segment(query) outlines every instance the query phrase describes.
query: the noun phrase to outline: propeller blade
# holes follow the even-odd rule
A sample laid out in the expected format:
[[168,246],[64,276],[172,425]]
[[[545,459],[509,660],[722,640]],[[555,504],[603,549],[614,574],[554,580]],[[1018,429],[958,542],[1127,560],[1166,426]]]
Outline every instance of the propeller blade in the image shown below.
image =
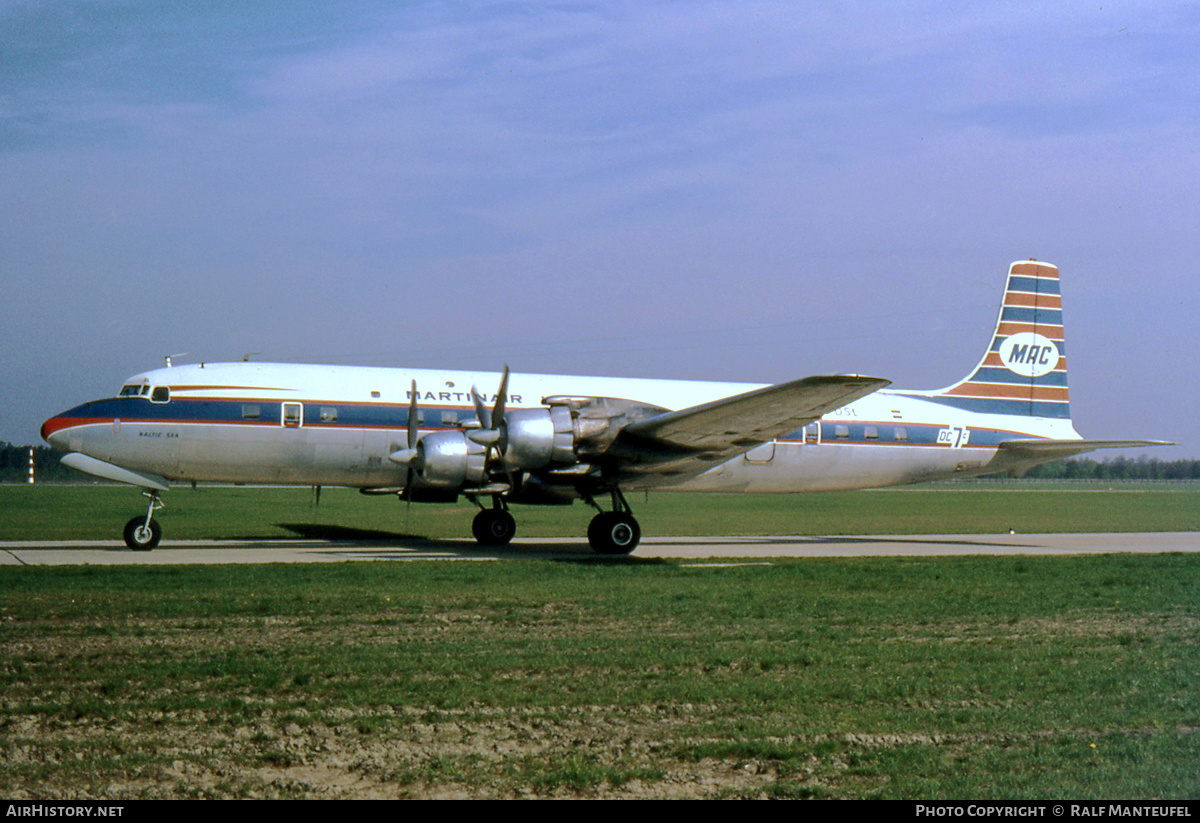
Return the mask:
[[475,386],[472,386],[472,396],[477,418],[482,429],[486,430],[491,428],[491,414],[485,405],[484,398],[480,396]]
[[407,443],[408,449],[415,449],[419,438],[418,425],[418,396],[415,378],[412,383],[407,425]]
[[[509,376],[509,366],[505,364],[498,393],[492,413],[490,422],[498,428],[503,420],[507,401],[507,387]],[[493,427],[489,424],[488,428]]]
[[411,493],[416,473],[415,459],[418,454],[417,446],[419,439],[418,420],[419,416],[417,384],[413,378],[411,386],[407,425],[407,449],[399,450],[388,456],[393,461],[407,466],[405,482],[405,490],[409,505],[411,505]]

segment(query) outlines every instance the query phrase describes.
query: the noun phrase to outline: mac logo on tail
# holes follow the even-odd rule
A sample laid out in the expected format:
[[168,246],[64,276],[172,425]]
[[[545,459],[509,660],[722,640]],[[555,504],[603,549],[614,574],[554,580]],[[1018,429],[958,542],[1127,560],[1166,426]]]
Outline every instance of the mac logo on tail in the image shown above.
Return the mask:
[[1000,347],[999,352],[1003,365],[1012,372],[1027,377],[1037,377],[1047,374],[1058,366],[1060,353],[1055,343],[1042,335],[1031,332],[1021,332],[1006,338]]

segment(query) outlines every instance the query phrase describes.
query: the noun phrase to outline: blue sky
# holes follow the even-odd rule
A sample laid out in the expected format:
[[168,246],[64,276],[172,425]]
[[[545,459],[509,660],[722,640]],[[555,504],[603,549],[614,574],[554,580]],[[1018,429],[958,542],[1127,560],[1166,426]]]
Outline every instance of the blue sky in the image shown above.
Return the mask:
[[1084,437],[1149,437],[1181,441],[1159,457],[1200,456],[1190,434],[1200,393],[1197,205],[1200,201],[1200,12],[1193,3],[717,3],[73,2],[0,0],[0,262],[7,312],[0,333],[0,439],[29,444],[47,415],[114,391],[126,376],[161,364],[166,353],[213,361],[261,351],[260,360],[395,365],[774,382],[814,373],[857,372],[889,377],[900,388],[940,388],[969,372],[988,343],[1008,263],[1033,256],[1062,270],[1074,421]]

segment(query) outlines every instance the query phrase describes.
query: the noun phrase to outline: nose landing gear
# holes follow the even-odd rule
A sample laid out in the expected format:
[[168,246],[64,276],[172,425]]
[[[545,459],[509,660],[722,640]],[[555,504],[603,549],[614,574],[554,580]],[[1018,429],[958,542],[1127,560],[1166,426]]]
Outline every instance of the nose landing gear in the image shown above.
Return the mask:
[[156,510],[165,507],[156,491],[143,491],[144,496],[149,497],[149,504],[145,516],[138,516],[133,518],[126,523],[123,533],[124,541],[131,550],[138,551],[150,551],[158,545],[162,536],[162,526],[153,520],[153,515]]

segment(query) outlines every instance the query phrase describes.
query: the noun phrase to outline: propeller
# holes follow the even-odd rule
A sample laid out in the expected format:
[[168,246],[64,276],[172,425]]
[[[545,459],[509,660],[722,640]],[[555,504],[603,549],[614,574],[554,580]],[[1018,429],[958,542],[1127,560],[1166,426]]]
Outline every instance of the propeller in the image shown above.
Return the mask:
[[486,407],[484,399],[473,385],[472,390],[472,398],[481,427],[468,433],[468,438],[477,444],[485,447],[487,463],[496,462],[500,464],[507,476],[511,487],[516,485],[510,468],[503,459],[505,413],[507,401],[507,388],[510,371],[507,363],[504,368],[493,408],[489,411]]
[[500,446],[501,432],[507,400],[507,386],[509,375],[509,367],[505,365],[493,409],[489,411],[486,407],[483,398],[473,385],[472,390],[472,396],[476,412],[482,428],[470,432],[468,436],[472,441],[489,449]]
[[419,455],[418,444],[419,439],[418,420],[418,395],[416,383],[414,378],[411,389],[407,423],[407,444],[406,448],[398,450],[388,456],[391,461],[407,467],[405,490],[410,494],[415,475],[419,468],[416,464]]

